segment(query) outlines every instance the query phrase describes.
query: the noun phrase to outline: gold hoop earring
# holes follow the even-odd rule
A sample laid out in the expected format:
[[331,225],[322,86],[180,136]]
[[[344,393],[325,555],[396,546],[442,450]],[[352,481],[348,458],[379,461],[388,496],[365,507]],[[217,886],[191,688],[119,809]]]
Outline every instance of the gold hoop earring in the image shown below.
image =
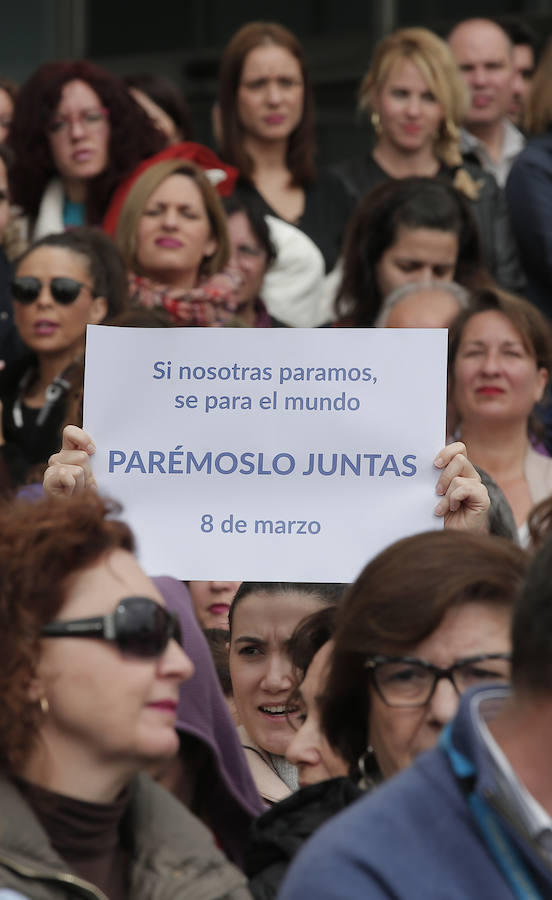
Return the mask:
[[45,717],[49,712],[49,703],[46,697],[47,696],[41,696],[39,703],[41,711]]
[[379,113],[374,111],[371,115],[371,123],[377,136],[381,136],[382,130],[381,119]]

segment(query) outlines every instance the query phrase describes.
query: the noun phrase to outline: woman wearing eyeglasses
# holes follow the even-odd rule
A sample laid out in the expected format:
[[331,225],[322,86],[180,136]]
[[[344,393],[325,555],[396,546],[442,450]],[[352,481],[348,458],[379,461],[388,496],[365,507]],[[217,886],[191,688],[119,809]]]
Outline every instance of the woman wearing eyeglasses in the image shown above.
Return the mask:
[[87,61],[51,61],[40,67],[21,88],[18,95],[9,140],[16,154],[12,186],[14,202],[20,205],[31,220],[31,235],[34,239],[78,225],[100,224],[113,191],[140,161],[163,149],[164,139],[118,77]]
[[68,232],[49,236],[35,244],[19,258],[11,286],[15,324],[28,352],[26,356],[0,373],[0,398],[3,408],[0,442],[4,481],[13,485],[24,482],[31,467],[46,461],[59,445],[61,429],[69,410],[73,409],[72,421],[79,421],[79,408],[82,396],[84,339],[87,324],[96,324],[124,309],[127,302],[126,272],[118,253],[107,237],[99,232],[85,229],[75,229]]
[[347,759],[353,773],[363,768],[387,778],[409,765],[418,754],[434,746],[444,725],[455,715],[459,695],[478,682],[509,680],[510,623],[513,604],[527,565],[526,554],[507,539],[447,531],[421,534],[396,542],[369,563],[347,593],[338,611],[334,647],[323,711],[323,729],[332,746]]
[[324,278],[333,272],[340,252],[343,235],[353,204],[339,178],[331,172],[315,167],[314,98],[304,50],[296,36],[282,25],[272,22],[249,22],[233,35],[222,54],[219,72],[220,145],[221,157],[240,171],[237,192],[260,203],[264,215],[269,215],[271,232],[278,254],[277,263],[279,272],[278,289],[274,291],[274,315],[291,325],[319,325],[326,321],[331,309],[323,302]]
[[178,752],[175,723],[180,685],[194,674],[192,664],[180,646],[177,621],[165,609],[161,595],[133,558],[133,538],[126,525],[112,518],[113,508],[89,493],[65,504],[42,500],[30,507],[19,502],[0,511],[0,651],[3,662],[0,673],[2,712],[0,722],[0,883],[25,895],[45,898],[90,897],[114,900],[199,896],[207,898],[248,898],[243,876],[224,859],[206,829],[179,803],[142,773],[145,767],[157,766]]

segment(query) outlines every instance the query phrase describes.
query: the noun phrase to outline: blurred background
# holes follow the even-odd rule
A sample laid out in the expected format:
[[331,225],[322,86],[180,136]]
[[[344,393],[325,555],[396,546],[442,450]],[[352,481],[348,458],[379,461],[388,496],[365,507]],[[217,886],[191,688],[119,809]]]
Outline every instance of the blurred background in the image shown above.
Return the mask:
[[14,0],[5,4],[0,74],[22,82],[36,66],[48,59],[87,57],[119,74],[141,71],[161,72],[174,78],[186,92],[192,110],[196,140],[214,147],[209,114],[216,94],[219,53],[233,32],[245,22],[260,19],[278,21],[293,30],[304,44],[310,61],[316,95],[319,162],[324,163],[351,156],[365,148],[371,132],[368,123],[359,119],[355,111],[357,87],[367,66],[373,46],[383,35],[399,26],[422,25],[444,35],[457,20],[470,16],[520,15],[545,39],[552,31],[552,0],[458,0],[449,4],[441,0],[371,0],[362,4],[355,0],[262,0],[164,0],[160,4],[147,0],[124,2],[109,0]]

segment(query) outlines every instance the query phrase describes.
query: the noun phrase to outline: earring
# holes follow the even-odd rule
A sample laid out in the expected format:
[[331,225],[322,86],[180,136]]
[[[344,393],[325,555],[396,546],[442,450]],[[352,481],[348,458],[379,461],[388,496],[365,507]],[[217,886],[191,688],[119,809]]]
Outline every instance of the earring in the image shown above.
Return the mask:
[[45,717],[48,714],[49,710],[49,703],[46,697],[47,696],[41,696],[39,703],[41,711]]
[[374,782],[373,773],[376,766],[375,755],[373,747],[370,744],[359,758],[357,765],[360,775],[359,786],[364,790],[368,789]]
[[371,115],[371,123],[377,136],[381,135],[382,131],[381,119],[379,113],[374,111]]

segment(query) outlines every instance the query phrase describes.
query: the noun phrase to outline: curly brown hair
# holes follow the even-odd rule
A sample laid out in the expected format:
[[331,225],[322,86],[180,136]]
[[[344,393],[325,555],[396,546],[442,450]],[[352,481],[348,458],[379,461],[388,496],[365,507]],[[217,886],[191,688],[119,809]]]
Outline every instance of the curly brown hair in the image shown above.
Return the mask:
[[67,580],[72,575],[95,564],[99,559],[117,549],[134,552],[134,540],[128,526],[110,517],[120,509],[115,503],[103,500],[93,491],[68,499],[45,499],[32,503],[20,500],[0,507],[0,650],[0,770],[12,774],[19,772],[39,736],[41,714],[40,707],[29,701],[28,691],[40,653],[40,635],[42,627],[57,616],[65,601]]
[[8,142],[16,154],[16,161],[10,176],[10,186],[13,199],[30,216],[35,217],[48,181],[57,174],[48,138],[48,128],[60,100],[64,85],[75,80],[83,81],[93,89],[109,113],[110,132],[108,168],[90,180],[90,189],[87,193],[87,224],[100,224],[114,189],[144,159],[160,151],[164,146],[164,138],[131,95],[127,87],[119,77],[86,60],[48,62],[40,67],[20,88]]

